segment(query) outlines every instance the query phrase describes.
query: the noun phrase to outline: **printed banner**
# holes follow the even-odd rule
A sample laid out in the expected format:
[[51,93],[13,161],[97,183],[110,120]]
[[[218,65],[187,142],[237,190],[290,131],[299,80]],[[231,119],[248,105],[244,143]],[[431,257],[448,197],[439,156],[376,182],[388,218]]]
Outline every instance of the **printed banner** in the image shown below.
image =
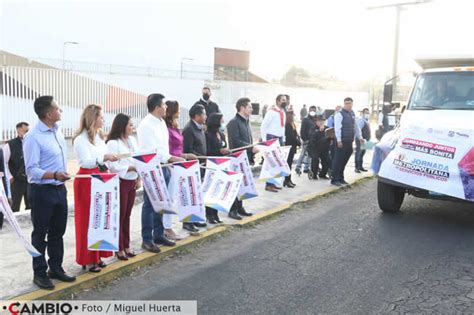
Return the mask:
[[231,157],[207,157],[206,162],[206,167],[208,168],[221,170],[226,171],[231,169],[231,165],[232,159]]
[[238,200],[243,200],[253,198],[258,196],[258,194],[254,181],[253,175],[246,150],[242,150],[244,151],[239,151],[232,154],[231,170],[235,172],[243,174],[242,183],[239,190],[238,195]]
[[12,211],[10,206],[8,202],[8,199],[4,190],[4,188],[1,182],[1,178],[4,174],[0,174],[0,210],[4,215],[5,219],[8,221],[16,235],[23,245],[28,254],[33,257],[37,257],[42,256],[32,244],[28,241]]
[[273,139],[258,145],[261,153],[264,159],[259,179],[264,180],[272,178],[284,177],[290,175],[290,169],[288,165],[286,160],[283,155],[279,144],[278,139]]
[[[271,178],[266,181],[276,186],[282,188],[285,177],[281,177],[277,178]],[[281,154],[285,161],[287,161],[287,160],[291,146],[282,146],[284,147],[279,147],[280,151]]]
[[199,161],[195,160],[196,161],[190,161],[173,163],[173,170],[170,183],[170,190],[174,200],[175,200],[179,219],[182,222],[202,222],[206,220],[205,215],[205,209],[202,192]]
[[158,155],[155,153],[133,156],[138,174],[142,180],[143,186],[152,205],[155,212],[160,213],[160,212],[165,213],[176,214],[173,208],[169,192],[166,183]]
[[204,200],[205,206],[207,206],[220,211],[228,213],[238,194],[242,180],[242,174],[235,172],[216,169],[216,170],[207,169],[204,180],[203,187]]
[[90,213],[88,233],[88,249],[100,251],[118,251],[119,235],[120,210],[119,187],[119,178],[118,174],[108,173],[102,173],[98,174],[91,174],[91,194]]
[[396,145],[381,164],[379,176],[412,186],[428,190],[434,194],[442,194],[466,200],[474,201],[474,152],[473,139],[474,133],[468,129],[451,130],[443,129],[425,128],[411,124],[408,128],[400,128],[400,136]]

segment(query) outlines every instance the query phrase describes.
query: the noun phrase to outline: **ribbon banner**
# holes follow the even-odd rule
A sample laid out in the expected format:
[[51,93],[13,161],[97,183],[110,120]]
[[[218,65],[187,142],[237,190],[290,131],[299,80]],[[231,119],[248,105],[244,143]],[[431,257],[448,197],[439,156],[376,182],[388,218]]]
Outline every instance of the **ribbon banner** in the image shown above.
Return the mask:
[[4,190],[3,186],[0,180],[0,210],[4,215],[6,220],[10,223],[17,237],[22,243],[26,251],[33,257],[37,257],[42,256],[32,244],[28,241],[23,232],[17,220],[14,215],[8,202],[8,199]]
[[255,185],[253,176],[248,157],[246,149],[242,151],[239,151],[232,154],[231,170],[238,173],[242,173],[242,183],[239,190],[238,195],[238,200],[243,200],[253,198],[259,196]]
[[143,182],[143,186],[152,205],[155,212],[158,213],[162,212],[163,213],[176,214],[176,212],[173,208],[169,192],[166,183],[160,161],[156,153],[148,154],[133,156],[138,173]]
[[177,162],[172,164],[173,166],[173,170],[170,183],[172,193],[171,194],[177,205],[178,211],[177,211],[180,222],[201,222],[205,221],[205,209],[202,192],[199,161],[195,160],[196,161]]
[[206,162],[206,168],[212,169],[216,169],[224,171],[226,171],[231,169],[232,158],[230,157],[207,157]]
[[98,174],[91,174],[91,196],[90,213],[88,233],[88,249],[100,251],[118,251],[119,231],[120,208],[119,195],[119,178],[118,174],[108,173],[102,173]]
[[220,170],[214,170],[208,169],[205,176],[203,186],[204,202],[206,207],[210,207],[219,211],[228,213],[239,192],[242,180],[242,174],[230,171]]
[[[282,188],[285,177],[281,177],[277,178],[271,178],[266,181],[278,187]],[[290,149],[291,149],[291,146],[282,146],[284,147],[279,147],[281,156],[283,157],[284,161],[287,161]]]
[[264,159],[259,179],[262,180],[266,180],[272,178],[284,177],[290,175],[290,169],[283,155],[279,144],[278,139],[273,139],[262,143],[258,145],[260,151]]

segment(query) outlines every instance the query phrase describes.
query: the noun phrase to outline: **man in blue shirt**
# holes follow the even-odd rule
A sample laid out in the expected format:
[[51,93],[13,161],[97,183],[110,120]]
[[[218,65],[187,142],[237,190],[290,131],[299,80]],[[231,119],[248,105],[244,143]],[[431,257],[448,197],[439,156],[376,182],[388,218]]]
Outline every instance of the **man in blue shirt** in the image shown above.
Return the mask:
[[[356,119],[356,123],[361,131],[361,137],[366,141],[370,141],[371,133],[369,120],[370,116],[368,108],[364,108],[361,113],[360,117]],[[355,156],[355,172],[357,173],[364,172],[369,171],[363,167],[363,158],[366,152],[365,148],[363,148],[360,140],[356,138],[355,141],[356,145]]]
[[[32,208],[31,215],[33,225],[32,238],[32,245],[43,255],[33,258],[34,283],[40,288],[51,290],[55,288],[50,279],[56,279],[67,282],[73,282],[76,278],[66,274],[62,267],[64,252],[63,236],[66,230],[68,210],[67,201],[67,193],[64,182],[71,178],[66,170],[67,166],[67,149],[64,137],[58,126],[57,122],[61,119],[61,109],[55,101],[52,96],[41,96],[34,101],[34,109],[39,119],[35,127],[26,134],[23,144],[26,174],[28,179],[30,200]],[[49,259],[46,263],[45,255],[47,246]],[[48,265],[49,269],[47,274]]]

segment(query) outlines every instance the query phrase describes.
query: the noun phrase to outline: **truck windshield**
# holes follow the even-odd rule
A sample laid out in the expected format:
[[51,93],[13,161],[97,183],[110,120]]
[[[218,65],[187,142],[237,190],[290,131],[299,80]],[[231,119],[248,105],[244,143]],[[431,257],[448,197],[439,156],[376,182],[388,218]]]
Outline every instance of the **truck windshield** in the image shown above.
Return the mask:
[[474,110],[474,71],[468,71],[466,72],[449,72],[429,73],[421,74],[418,78],[416,82],[408,105],[408,109],[413,110]]

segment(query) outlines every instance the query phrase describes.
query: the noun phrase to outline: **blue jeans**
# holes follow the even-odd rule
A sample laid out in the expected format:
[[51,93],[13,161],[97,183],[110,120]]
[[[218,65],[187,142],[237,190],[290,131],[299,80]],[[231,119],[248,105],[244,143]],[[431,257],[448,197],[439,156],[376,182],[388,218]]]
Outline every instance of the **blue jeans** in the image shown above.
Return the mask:
[[[164,229],[162,219],[162,213],[156,213],[153,208],[148,196],[144,189],[144,202],[142,208],[141,218],[142,228],[141,232],[142,234],[142,239],[144,243],[152,243],[156,239],[164,235]],[[169,170],[167,167],[163,167],[163,174],[167,185],[170,180],[171,175]]]
[[355,168],[359,170],[363,168],[363,158],[366,152],[366,150],[365,149],[361,149],[361,143],[359,139],[356,139],[355,142],[356,142],[355,161]]

